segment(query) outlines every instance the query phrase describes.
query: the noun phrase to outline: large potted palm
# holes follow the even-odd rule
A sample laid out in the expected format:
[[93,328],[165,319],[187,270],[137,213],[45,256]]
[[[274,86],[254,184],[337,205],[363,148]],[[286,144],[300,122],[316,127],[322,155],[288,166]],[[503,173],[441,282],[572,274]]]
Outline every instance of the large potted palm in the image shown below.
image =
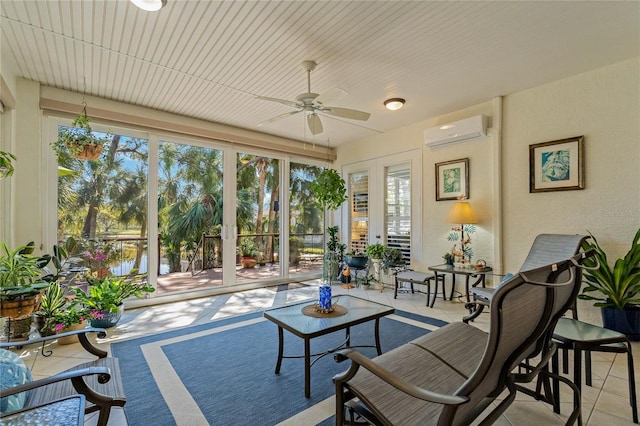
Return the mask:
[[584,272],[584,279],[586,286],[578,297],[581,299],[594,301],[594,306],[601,308],[604,327],[624,333],[631,340],[640,340],[640,229],[638,229],[633,240],[631,247],[625,256],[616,260],[611,268],[607,256],[595,237],[591,236],[591,241],[587,240],[582,244],[585,250],[594,249],[596,253],[595,257],[586,261],[584,265],[593,268]]

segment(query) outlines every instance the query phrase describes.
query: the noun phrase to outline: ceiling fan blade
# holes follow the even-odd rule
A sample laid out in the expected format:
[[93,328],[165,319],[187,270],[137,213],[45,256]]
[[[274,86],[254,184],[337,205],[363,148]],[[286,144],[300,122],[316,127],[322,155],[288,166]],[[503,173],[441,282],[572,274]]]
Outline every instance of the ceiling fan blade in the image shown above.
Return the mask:
[[321,133],[323,132],[323,128],[322,123],[319,116],[317,114],[313,113],[314,114],[308,114],[307,117],[307,123],[309,128],[312,135],[316,135]]
[[322,112],[327,114],[332,115],[343,118],[365,121],[369,119],[371,113],[351,109],[334,107],[323,107]]
[[300,110],[296,110],[298,111],[291,111],[274,117],[270,119],[264,121],[258,124],[258,126],[262,126],[271,123],[285,118],[298,113],[302,111]]
[[281,99],[268,97],[260,96],[256,96],[257,99],[265,100],[268,101],[275,102],[296,108],[301,106],[299,103],[292,101]]
[[344,89],[338,88],[334,88],[330,90],[319,95],[314,101],[324,104],[329,103],[342,97],[350,93]]

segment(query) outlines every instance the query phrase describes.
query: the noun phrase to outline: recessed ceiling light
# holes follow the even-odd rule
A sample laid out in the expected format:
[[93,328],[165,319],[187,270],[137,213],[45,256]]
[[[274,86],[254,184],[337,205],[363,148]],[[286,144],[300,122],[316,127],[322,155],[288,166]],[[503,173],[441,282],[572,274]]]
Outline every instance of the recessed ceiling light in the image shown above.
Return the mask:
[[385,107],[390,110],[397,110],[403,107],[404,103],[405,103],[405,99],[399,98],[392,98],[385,101],[384,102]]
[[133,4],[142,9],[146,11],[157,11],[164,7],[167,3],[167,0],[130,0]]

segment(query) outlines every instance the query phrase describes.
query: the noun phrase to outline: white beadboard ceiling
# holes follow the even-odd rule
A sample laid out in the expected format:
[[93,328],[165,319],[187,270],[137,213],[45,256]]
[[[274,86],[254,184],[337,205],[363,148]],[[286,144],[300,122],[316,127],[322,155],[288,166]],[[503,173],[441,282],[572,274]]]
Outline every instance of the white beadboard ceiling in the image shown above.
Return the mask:
[[[12,74],[55,87],[303,141],[336,145],[409,124],[508,94],[638,56],[640,52],[640,1],[198,1],[170,0],[160,12],[144,12],[126,0],[0,1],[1,63],[16,64]],[[370,112],[372,117],[365,122],[322,116],[325,131],[314,138],[306,128],[303,113],[258,128],[260,122],[292,110],[288,106],[256,99],[257,95],[293,100],[306,90],[306,74],[299,64],[309,58],[318,64],[311,77],[312,92],[321,93],[337,87],[350,92],[330,105]],[[405,107],[395,112],[384,109],[383,100],[397,96],[407,99]]]

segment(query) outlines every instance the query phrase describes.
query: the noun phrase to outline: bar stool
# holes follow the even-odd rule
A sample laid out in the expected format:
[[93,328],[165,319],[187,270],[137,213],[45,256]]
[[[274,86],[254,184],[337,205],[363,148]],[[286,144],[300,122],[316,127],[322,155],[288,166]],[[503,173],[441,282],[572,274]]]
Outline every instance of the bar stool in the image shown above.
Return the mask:
[[[442,289],[443,299],[446,300],[446,297],[444,283],[444,275],[438,275],[437,277],[433,274],[410,270],[406,270],[397,273],[395,276],[395,287],[394,298],[396,300],[400,282],[406,282],[410,283],[412,295],[414,292],[413,284],[422,284],[427,286],[427,297],[426,306],[433,307],[437,294],[437,287],[439,282],[442,283]],[[433,299],[431,301],[431,291],[430,289],[431,281],[435,279],[435,285]]]

